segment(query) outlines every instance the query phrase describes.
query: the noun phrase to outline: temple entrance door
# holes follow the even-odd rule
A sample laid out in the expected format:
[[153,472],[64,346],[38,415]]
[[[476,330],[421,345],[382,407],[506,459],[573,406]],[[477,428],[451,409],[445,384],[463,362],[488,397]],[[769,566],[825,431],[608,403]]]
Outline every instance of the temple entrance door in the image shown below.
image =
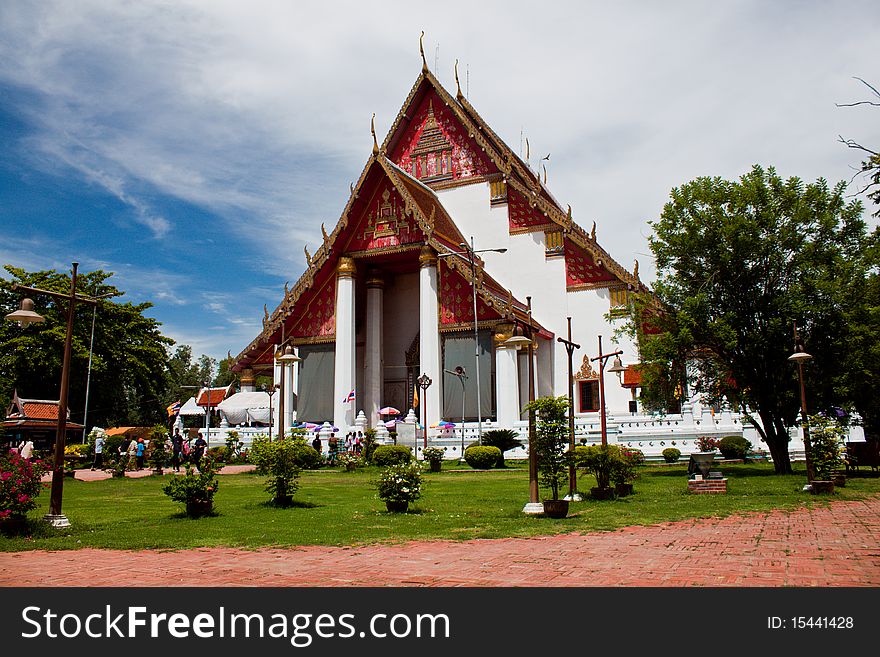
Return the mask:
[[383,393],[383,404],[392,406],[400,410],[403,415],[407,415],[409,409],[413,407],[413,393],[419,373],[419,335],[418,332],[405,353],[405,372],[400,369],[391,370],[386,368]]

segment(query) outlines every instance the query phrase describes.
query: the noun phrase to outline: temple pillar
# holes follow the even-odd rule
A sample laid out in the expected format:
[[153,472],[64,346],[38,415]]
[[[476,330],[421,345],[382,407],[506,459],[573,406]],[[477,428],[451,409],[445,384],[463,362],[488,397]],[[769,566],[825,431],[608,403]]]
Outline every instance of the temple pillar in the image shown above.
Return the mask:
[[381,406],[384,379],[383,354],[383,309],[384,279],[377,274],[369,277],[366,281],[367,292],[366,305],[366,328],[364,392],[363,404],[358,407],[365,411],[368,426],[375,427],[379,419],[377,412]]
[[440,416],[442,389],[440,358],[438,282],[437,253],[428,245],[422,247],[419,259],[420,266],[419,281],[420,375],[425,374],[433,380],[425,395],[419,389],[420,405],[425,407],[419,409],[420,420],[427,413],[427,427],[439,422]]
[[337,278],[335,320],[336,333],[335,346],[334,398],[333,402],[334,414],[334,425],[344,434],[354,423],[355,402],[346,401],[350,393],[355,387],[355,279],[356,269],[354,260],[350,257],[342,256],[337,266]]
[[240,381],[240,386],[241,392],[255,392],[255,376],[252,368],[245,368],[241,370]]
[[297,367],[297,363],[291,363],[286,365],[282,368],[284,380],[283,384],[284,396],[283,404],[285,433],[287,433],[294,424],[294,395],[296,391],[296,379],[295,372]]
[[497,415],[496,420],[499,426],[504,429],[512,429],[520,415],[519,392],[518,388],[517,347],[513,345],[507,345],[505,341],[513,335],[513,325],[503,324],[496,327],[494,337],[496,377],[496,393]]

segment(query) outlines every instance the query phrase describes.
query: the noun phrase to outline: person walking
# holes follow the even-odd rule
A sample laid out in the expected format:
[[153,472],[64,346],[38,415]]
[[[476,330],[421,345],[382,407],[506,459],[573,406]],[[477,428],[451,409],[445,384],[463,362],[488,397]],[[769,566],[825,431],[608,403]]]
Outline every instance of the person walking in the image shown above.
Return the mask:
[[127,469],[128,459],[128,452],[131,442],[131,441],[128,437],[124,435],[121,443],[118,449],[118,454],[119,460],[124,462],[127,466],[123,469]]
[[174,435],[173,435],[171,440],[172,444],[172,465],[176,473],[179,472],[181,462],[183,458],[183,439],[179,432],[179,429],[175,429]]
[[197,467],[199,467],[207,446],[207,443],[204,438],[200,433],[194,443],[193,460]]
[[95,456],[91,470],[101,469],[103,465],[103,451],[105,443],[105,438],[101,435],[96,436],[95,447],[94,446]]
[[129,443],[127,454],[128,461],[127,468],[132,470],[137,469],[137,441],[131,440]]
[[139,438],[136,444],[136,457],[137,469],[140,470],[144,468],[144,458],[145,454],[146,446],[145,442],[143,438]]
[[335,464],[338,448],[338,441],[335,435],[336,434],[332,432],[328,440],[328,461],[331,466]]

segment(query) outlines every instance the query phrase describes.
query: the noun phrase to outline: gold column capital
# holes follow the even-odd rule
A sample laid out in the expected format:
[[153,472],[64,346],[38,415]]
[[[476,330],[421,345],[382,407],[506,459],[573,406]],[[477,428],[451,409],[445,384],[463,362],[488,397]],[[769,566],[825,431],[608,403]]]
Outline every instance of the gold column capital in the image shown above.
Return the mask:
[[437,253],[430,245],[425,245],[420,249],[419,260],[420,268],[436,266],[438,260]]
[[367,288],[376,288],[383,289],[385,286],[385,279],[381,272],[372,271],[368,273],[365,283]]
[[337,265],[337,275],[341,278],[355,278],[357,271],[355,260],[349,256],[341,256]]

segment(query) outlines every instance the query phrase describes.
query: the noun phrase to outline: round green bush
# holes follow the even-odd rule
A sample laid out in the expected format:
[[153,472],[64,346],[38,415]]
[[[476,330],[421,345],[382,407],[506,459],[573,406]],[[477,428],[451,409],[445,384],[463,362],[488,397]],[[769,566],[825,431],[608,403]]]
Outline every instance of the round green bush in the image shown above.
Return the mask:
[[681,455],[681,451],[679,449],[672,447],[663,450],[662,455],[664,459],[667,463],[674,463],[678,461]]
[[725,459],[745,459],[749,450],[752,446],[750,441],[739,436],[727,436],[721,439],[718,448]]
[[473,446],[466,449],[464,456],[466,462],[474,469],[490,469],[496,464],[501,456],[501,451],[498,447],[490,446]]
[[394,465],[409,463],[412,459],[412,452],[410,447],[401,445],[380,445],[373,450],[372,458],[372,462],[376,465],[383,467]]

